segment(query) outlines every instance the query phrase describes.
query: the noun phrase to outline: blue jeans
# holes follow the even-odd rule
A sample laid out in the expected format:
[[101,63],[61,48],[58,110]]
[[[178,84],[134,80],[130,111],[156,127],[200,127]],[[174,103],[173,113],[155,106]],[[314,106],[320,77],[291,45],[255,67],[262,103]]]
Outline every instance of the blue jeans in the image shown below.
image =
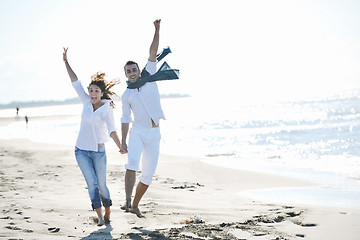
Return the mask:
[[78,165],[81,170],[87,184],[88,190],[92,205],[93,209],[100,208],[102,202],[104,207],[110,207],[112,204],[109,191],[106,184],[106,171],[107,161],[105,149],[105,144],[99,146],[98,151],[94,151],[82,150],[76,147],[75,148],[75,155]]

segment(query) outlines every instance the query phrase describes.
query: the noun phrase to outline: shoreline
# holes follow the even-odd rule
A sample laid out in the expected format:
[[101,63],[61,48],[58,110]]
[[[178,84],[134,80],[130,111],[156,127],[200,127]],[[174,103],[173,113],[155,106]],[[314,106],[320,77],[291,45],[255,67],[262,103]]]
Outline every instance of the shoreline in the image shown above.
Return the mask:
[[[360,198],[360,191],[356,190],[360,185],[352,179],[340,179],[341,176],[324,172],[319,172],[309,169],[306,176],[291,176],[291,171],[296,171],[295,174],[298,175],[297,169],[285,169],[274,167],[273,169],[264,171],[263,166],[258,169],[250,168],[236,168],[235,171],[243,171],[253,173],[267,174],[276,176],[288,178],[315,184],[314,185],[303,189],[280,186],[275,187],[272,191],[276,192],[276,196],[267,189],[267,186],[261,186],[258,188],[241,190],[237,193],[244,197],[248,197],[260,200],[264,199],[275,204],[281,202],[285,204],[293,204],[316,205],[327,207],[339,207],[360,209],[360,203],[356,200]],[[26,126],[25,122],[21,116],[17,117],[0,117],[0,125],[5,137],[8,133],[10,136],[1,140],[11,140],[15,137],[22,139],[22,136],[30,141],[36,142],[40,144],[47,138],[48,143],[58,145],[59,139],[64,142],[71,138],[71,142],[66,144],[67,148],[71,149],[75,141],[76,136],[72,136],[67,132],[62,132],[61,136],[51,136],[46,130],[48,125],[44,127],[40,123],[46,121],[46,124],[59,120],[63,121],[64,119],[77,117],[77,115],[57,115],[55,116],[37,116],[32,118],[29,129]],[[193,158],[206,164],[226,169],[230,169],[231,161],[229,163],[226,155],[222,161],[221,154],[218,159],[214,161],[214,156],[199,158],[198,156]],[[111,141],[108,145],[109,149],[116,150],[116,146]],[[8,130],[6,126],[13,123],[17,124],[17,128],[12,127]],[[168,155],[171,157],[186,159],[191,157],[185,156],[176,156]],[[310,198],[303,198],[308,195],[312,195]],[[36,134],[36,139],[30,136]],[[318,182],[319,175],[322,180]],[[316,197],[312,196],[315,193]],[[347,190],[349,188],[354,190]],[[166,156],[167,153],[162,155]]]
[[123,212],[120,208],[124,200],[124,165],[127,157],[110,148],[107,149],[108,161],[107,180],[113,202],[110,226],[96,227],[94,213],[91,208],[85,182],[73,156],[73,148],[59,145],[38,143],[23,139],[0,140],[1,184],[0,196],[2,200],[0,205],[3,210],[0,219],[0,237],[30,239],[64,239],[164,239],[277,239],[358,239],[360,232],[357,224],[360,219],[360,210],[328,207],[269,203],[238,195],[237,192],[254,189],[280,187],[303,187],[316,186],[316,184],[294,179],[253,172],[221,168],[204,163],[199,159],[161,155],[158,168],[152,184],[143,199],[140,207],[146,218],[139,219],[135,215]]
[[[342,175],[338,175],[334,173],[309,169],[303,170],[287,168],[278,166],[266,171],[262,170],[255,170],[252,168],[237,168],[235,169],[247,171],[267,174],[313,183],[315,186],[297,187],[277,187],[270,189],[266,188],[260,189],[251,189],[240,193],[241,195],[253,198],[259,200],[265,199],[274,203],[293,204],[311,205],[323,207],[336,207],[360,210],[360,183],[355,179]],[[219,159],[218,161],[208,160],[203,160],[205,163],[216,166],[228,168],[229,164],[221,165]]]
[[[302,169],[287,169],[280,166],[260,165],[256,168],[247,166],[239,169],[239,165],[227,155],[223,155],[219,154],[202,157],[196,156],[194,158],[207,164],[228,169],[232,169],[228,166],[235,166],[236,170],[243,171],[248,171],[254,173],[261,173],[315,183],[315,187],[301,189],[297,188],[277,187],[270,191],[265,187],[262,189],[248,189],[237,192],[239,195],[260,200],[264,199],[269,202],[277,203],[281,202],[285,204],[299,204],[349,208],[360,209],[360,190],[359,192],[360,183],[353,179],[349,179],[345,176],[336,175],[335,173],[329,173],[308,169],[302,172]],[[62,131],[61,136],[55,130],[49,134],[48,126],[52,124],[58,124],[57,121],[63,121],[69,118],[75,118],[77,115],[36,116],[32,118],[28,129],[23,118],[20,114],[18,117],[0,117],[0,128],[3,135],[2,139],[10,140],[16,138],[24,138],[38,143],[45,142],[44,139],[51,144],[58,144],[59,141],[65,141],[67,147],[71,149],[76,140],[68,142],[68,139],[76,139],[76,136],[71,132]],[[116,147],[111,141],[108,146],[112,149],[116,149]],[[177,156],[173,155],[176,157],[186,159],[190,157],[185,155]],[[17,124],[11,126],[7,127],[8,124]],[[167,153],[161,155],[169,154]]]

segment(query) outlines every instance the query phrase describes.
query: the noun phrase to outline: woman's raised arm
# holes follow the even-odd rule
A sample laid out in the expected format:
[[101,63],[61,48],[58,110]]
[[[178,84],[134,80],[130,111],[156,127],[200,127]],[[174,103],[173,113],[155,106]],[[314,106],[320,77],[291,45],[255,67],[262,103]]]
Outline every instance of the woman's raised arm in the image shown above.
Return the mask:
[[67,71],[71,80],[71,82],[79,81],[78,80],[78,79],[76,75],[70,66],[67,59],[67,52],[68,48],[64,48],[63,56],[63,60],[64,60]]

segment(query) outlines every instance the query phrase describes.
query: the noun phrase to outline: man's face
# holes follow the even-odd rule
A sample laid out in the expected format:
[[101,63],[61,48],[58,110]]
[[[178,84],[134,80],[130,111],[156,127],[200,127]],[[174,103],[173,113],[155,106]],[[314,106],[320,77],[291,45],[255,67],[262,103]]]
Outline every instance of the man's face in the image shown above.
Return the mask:
[[140,72],[136,64],[131,64],[133,65],[129,65],[125,66],[125,74],[129,81],[130,82],[134,82],[139,79],[140,75]]

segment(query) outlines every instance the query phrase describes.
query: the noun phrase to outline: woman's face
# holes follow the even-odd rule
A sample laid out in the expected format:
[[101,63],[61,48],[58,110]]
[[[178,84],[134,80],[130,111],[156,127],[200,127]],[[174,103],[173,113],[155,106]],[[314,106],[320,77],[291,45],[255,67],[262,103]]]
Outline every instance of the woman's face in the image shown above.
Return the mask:
[[90,85],[88,90],[89,92],[89,97],[92,104],[94,105],[98,104],[101,100],[102,95],[103,97],[103,92],[101,90],[97,85],[93,84],[91,85]]

